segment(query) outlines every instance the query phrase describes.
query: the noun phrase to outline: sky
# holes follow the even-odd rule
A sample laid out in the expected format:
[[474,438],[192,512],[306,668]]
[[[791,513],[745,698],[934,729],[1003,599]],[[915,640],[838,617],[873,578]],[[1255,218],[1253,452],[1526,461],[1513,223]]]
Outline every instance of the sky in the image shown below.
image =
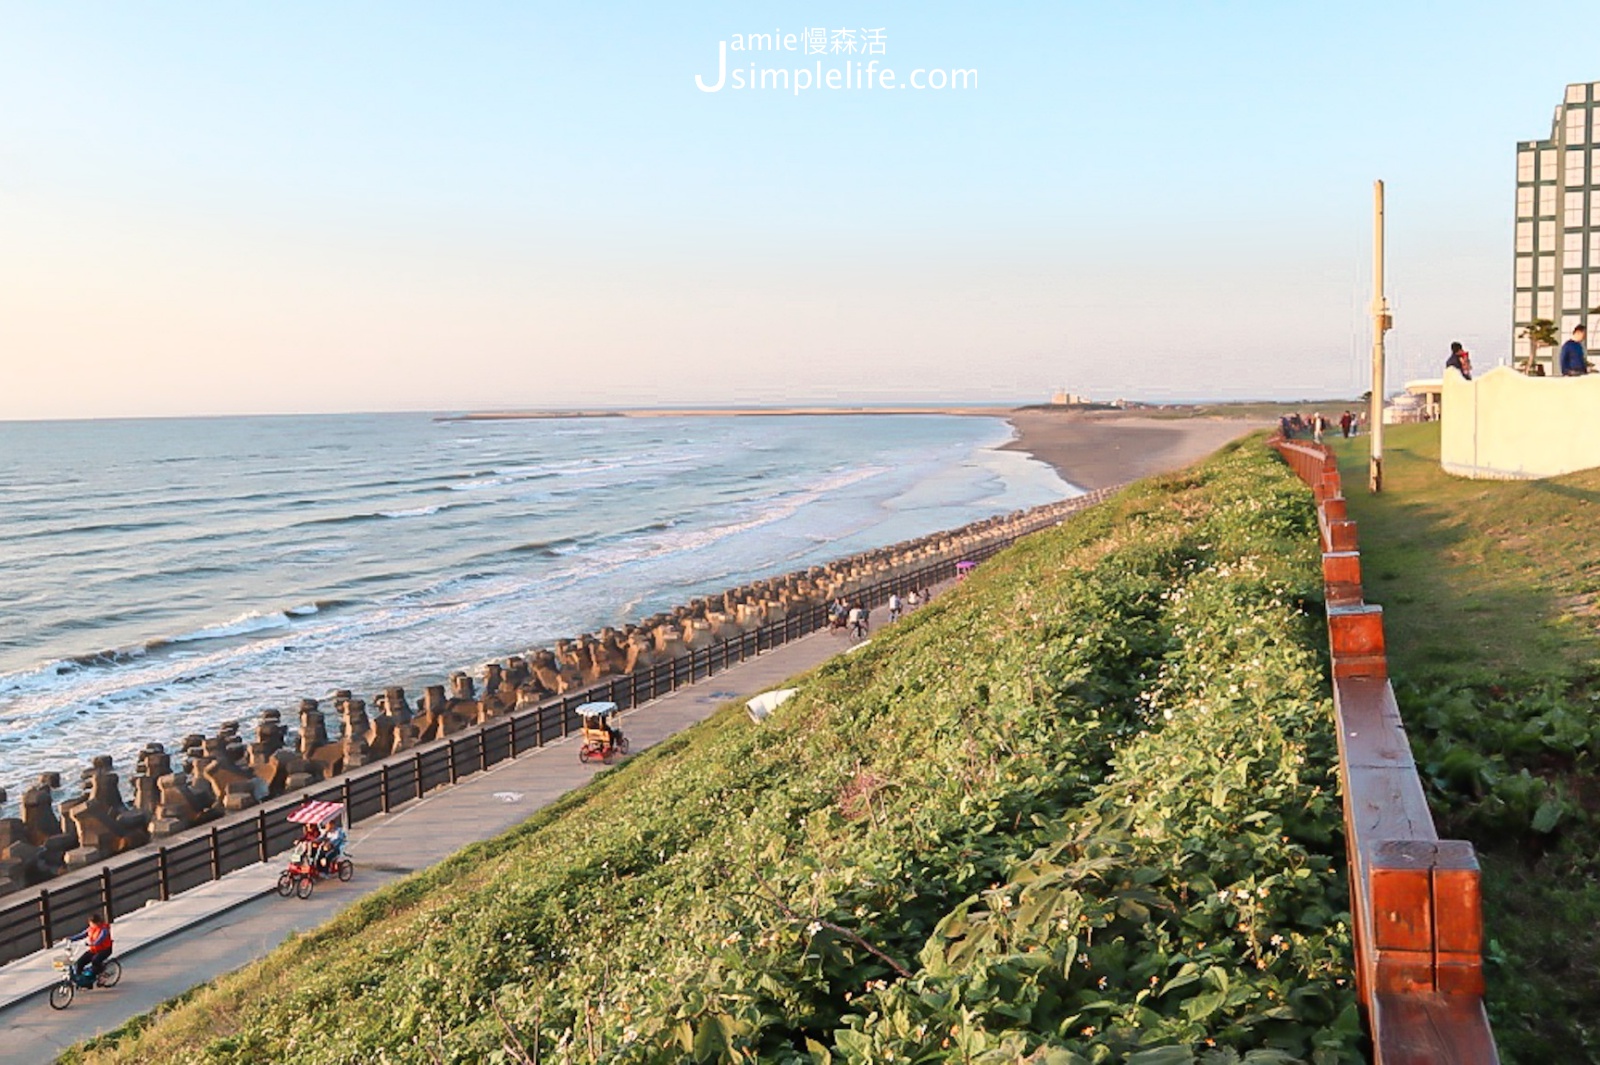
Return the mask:
[[[1554,31],[1589,24],[1592,5],[1554,2],[1540,9],[1550,40],[1535,48],[1526,9],[1509,3],[697,3],[693,4],[0,2],[0,419],[725,403],[1043,401],[1058,386],[1105,400],[1354,396],[1368,382],[1372,180],[1387,182],[1390,385],[1436,373],[1454,339],[1487,367],[1508,356],[1516,141],[1545,136],[1566,82],[1600,80],[1600,58]],[[786,87],[736,88],[750,66],[784,71]],[[741,51],[750,34],[794,35],[795,50]],[[823,54],[804,51],[812,30],[826,30]]]

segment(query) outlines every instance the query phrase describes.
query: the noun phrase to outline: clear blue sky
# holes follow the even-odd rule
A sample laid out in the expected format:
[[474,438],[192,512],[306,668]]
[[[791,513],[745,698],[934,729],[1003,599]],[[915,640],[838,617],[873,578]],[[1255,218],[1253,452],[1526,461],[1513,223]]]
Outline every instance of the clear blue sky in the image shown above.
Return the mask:
[[[1395,381],[1435,369],[1458,338],[1487,366],[1507,353],[1515,141],[1544,136],[1567,81],[1600,80],[1588,3],[1541,7],[1542,42],[1526,9],[1506,4],[1059,3],[980,5],[850,3],[642,5],[0,2],[0,370],[0,417],[798,400],[1042,399],[1057,384],[1107,398],[1345,395],[1365,388],[1372,178],[1388,181]],[[734,33],[883,28],[881,64],[897,74],[892,88],[701,92]],[[976,86],[941,91],[897,88],[918,68],[976,69]],[[864,57],[773,52],[729,56],[768,67],[835,67]]]

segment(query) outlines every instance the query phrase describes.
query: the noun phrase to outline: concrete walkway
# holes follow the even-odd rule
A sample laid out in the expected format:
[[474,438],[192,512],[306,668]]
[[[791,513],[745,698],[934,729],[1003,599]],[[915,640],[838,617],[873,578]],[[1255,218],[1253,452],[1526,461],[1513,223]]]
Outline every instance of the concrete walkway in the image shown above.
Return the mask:
[[[39,953],[0,968],[0,1062],[49,1062],[70,1045],[110,1030],[189,989],[263,956],[293,933],[317,927],[359,897],[448,856],[468,844],[496,836],[590,779],[599,769],[578,762],[576,735],[507,761],[352,828],[350,849],[357,871],[351,883],[321,882],[309,900],[280,899],[273,890],[284,861],[258,864],[117,921],[113,933],[125,973],[117,988],[81,991],[66,1011],[51,1010],[44,992],[61,978],[50,965],[55,951]],[[644,750],[710,715],[723,703],[756,695],[848,648],[849,638],[824,630],[772,650],[621,715],[633,751]]]

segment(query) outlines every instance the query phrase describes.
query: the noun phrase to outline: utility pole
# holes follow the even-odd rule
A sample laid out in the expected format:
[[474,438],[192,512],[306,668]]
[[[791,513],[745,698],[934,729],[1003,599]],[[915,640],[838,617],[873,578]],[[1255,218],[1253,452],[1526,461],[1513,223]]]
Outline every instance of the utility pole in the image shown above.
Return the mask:
[[1378,179],[1374,184],[1374,294],[1371,308],[1373,316],[1372,383],[1369,415],[1370,431],[1369,490],[1375,494],[1382,492],[1383,474],[1383,402],[1385,387],[1385,356],[1384,335],[1393,325],[1384,293],[1384,182]]

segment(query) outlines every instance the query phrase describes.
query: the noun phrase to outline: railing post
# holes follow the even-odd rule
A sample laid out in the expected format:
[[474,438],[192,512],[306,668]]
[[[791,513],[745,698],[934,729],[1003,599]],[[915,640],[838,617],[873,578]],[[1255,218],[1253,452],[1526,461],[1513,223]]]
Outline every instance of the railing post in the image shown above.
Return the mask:
[[213,881],[220,880],[222,875],[221,866],[219,831],[217,827],[212,827],[209,836],[211,877]]
[[459,781],[456,754],[456,747],[454,739],[447,739],[445,748],[447,759],[447,773],[449,782],[452,786]]
[[381,764],[379,773],[381,794],[381,811],[386,814],[390,811],[390,795],[389,766],[386,762]]
[[477,736],[477,743],[479,758],[479,771],[486,771],[489,766],[487,752],[486,729],[480,726]]
[[100,883],[101,904],[103,916],[109,921],[113,919],[113,905],[112,874],[109,866],[102,866],[99,879]]
[[422,756],[420,750],[413,755],[416,798],[421,799],[424,794],[424,784],[422,768]]
[[258,850],[260,861],[264,863],[269,860],[267,824],[266,817],[266,812],[263,808],[258,814],[256,819],[258,840]]
[[41,889],[39,895],[38,916],[39,914],[41,945],[42,949],[48,949],[52,946],[51,921],[48,889]]
[[341,800],[345,808],[347,818],[353,821],[354,817],[352,798],[352,786],[350,777],[347,775],[341,786]]
[[160,901],[169,901],[171,896],[168,869],[168,853],[165,845],[158,847],[157,858],[158,892]]

